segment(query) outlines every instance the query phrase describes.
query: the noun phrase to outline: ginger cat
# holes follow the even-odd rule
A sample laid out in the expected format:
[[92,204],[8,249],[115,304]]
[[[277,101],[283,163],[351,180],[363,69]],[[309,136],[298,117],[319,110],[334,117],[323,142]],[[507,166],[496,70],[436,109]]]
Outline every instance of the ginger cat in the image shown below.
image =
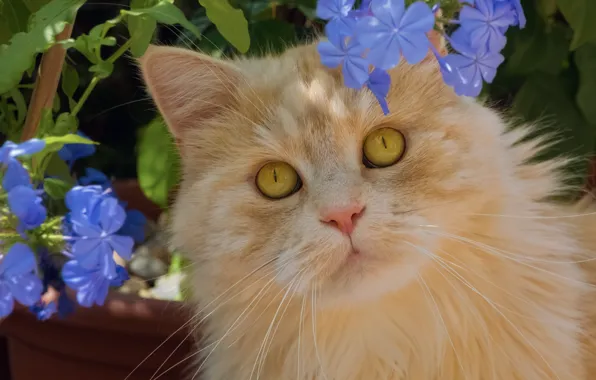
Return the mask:
[[[346,89],[339,72],[322,66],[314,44],[288,49],[282,56],[219,61],[185,49],[151,46],[141,61],[141,69],[149,90],[176,139],[183,158],[183,178],[173,212],[173,241],[193,262],[193,301],[197,313],[192,323],[201,323],[200,356],[190,375],[201,372],[205,380],[547,380],[596,379],[595,347],[590,337],[596,328],[596,265],[592,261],[596,244],[590,198],[576,205],[563,205],[544,200],[563,188],[561,169],[567,161],[529,162],[546,143],[522,140],[532,127],[511,129],[499,114],[472,99],[457,96],[442,80],[437,63],[429,59],[413,66],[403,63],[391,71],[392,85],[388,99],[391,114],[385,117],[370,91]],[[382,155],[391,147],[394,160]],[[371,157],[382,165],[371,164]]]

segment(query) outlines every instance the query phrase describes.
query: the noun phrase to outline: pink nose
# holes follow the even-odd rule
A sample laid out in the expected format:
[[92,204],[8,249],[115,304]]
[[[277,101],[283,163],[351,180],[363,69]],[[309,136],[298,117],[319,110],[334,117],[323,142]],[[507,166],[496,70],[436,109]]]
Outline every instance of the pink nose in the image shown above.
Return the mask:
[[321,215],[321,221],[328,224],[332,225],[338,229],[344,234],[349,235],[353,232],[356,221],[362,213],[364,208],[361,204],[352,204],[351,205],[344,207],[325,210]]

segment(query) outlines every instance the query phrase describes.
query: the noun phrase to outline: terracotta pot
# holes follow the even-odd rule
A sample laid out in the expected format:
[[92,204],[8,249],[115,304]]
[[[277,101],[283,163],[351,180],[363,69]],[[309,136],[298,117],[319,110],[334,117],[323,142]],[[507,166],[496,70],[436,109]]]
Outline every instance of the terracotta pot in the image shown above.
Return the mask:
[[180,380],[187,371],[188,365],[192,362],[193,344],[192,339],[187,337],[188,329],[183,326],[190,316],[180,303],[138,298],[140,297],[115,293],[109,295],[103,307],[84,308],[79,307],[75,313],[66,319],[53,318],[44,322],[37,321],[33,315],[21,307],[0,324],[0,335],[6,336],[11,380],[36,380],[40,379],[75,380],[149,380],[164,361],[160,373],[180,362],[182,362],[158,379],[163,380]]

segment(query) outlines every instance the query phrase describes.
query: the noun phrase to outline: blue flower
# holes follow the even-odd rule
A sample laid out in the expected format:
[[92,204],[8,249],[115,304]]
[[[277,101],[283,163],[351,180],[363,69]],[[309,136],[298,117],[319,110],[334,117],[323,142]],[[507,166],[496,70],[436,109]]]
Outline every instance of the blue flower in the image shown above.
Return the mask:
[[43,288],[41,281],[36,274],[36,262],[34,254],[28,246],[22,243],[14,243],[0,262],[0,318],[5,317],[11,313],[14,307],[14,300],[26,306],[31,306],[40,300]]
[[99,216],[99,210],[97,207],[101,202],[103,200],[111,196],[111,190],[106,190],[98,185],[90,185],[88,186],[76,186],[67,192],[65,199],[65,203],[68,209],[71,211],[67,218],[72,222],[72,218],[85,218],[92,223],[97,223]]
[[35,314],[38,320],[43,321],[48,320],[51,316],[57,312],[58,308],[55,302],[50,302],[47,304],[45,304],[41,301],[40,301],[29,307],[30,311]]
[[111,185],[109,178],[105,174],[98,170],[91,168],[86,168],[85,172],[85,176],[80,177],[78,180],[79,184],[85,186],[94,184],[100,186],[105,189],[110,187]]
[[114,250],[118,255],[127,260],[131,258],[134,242],[131,237],[116,234],[124,224],[126,217],[126,213],[118,203],[117,199],[109,197],[104,199],[95,207],[98,211],[98,217],[97,221],[91,220],[84,215],[71,215],[72,228],[77,236],[73,237],[73,242],[71,248],[71,252],[83,268],[90,269],[101,268],[105,277],[115,277],[116,265],[113,259]]
[[460,54],[450,54],[444,58],[439,59],[444,80],[448,85],[452,86],[457,94],[474,97],[479,95],[481,91],[483,82],[491,83],[496,75],[496,71],[499,65],[505,60],[501,54],[484,49],[476,49],[471,46],[468,34],[461,28],[452,34],[450,41],[452,47],[457,50]]
[[99,305],[103,305],[108,293],[109,286],[120,286],[128,279],[128,275],[125,269],[120,266],[116,267],[112,276],[107,276],[102,269],[97,267],[89,269],[82,266],[77,260],[70,260],[64,266],[62,272],[62,276],[66,284],[71,288],[77,291],[77,302],[84,307],[90,307],[95,304]]
[[[95,146],[92,144],[65,144],[58,152],[59,157],[66,162],[72,167],[75,161],[81,158],[93,155],[96,150]],[[78,130],[77,134],[85,138],[89,139],[89,137],[82,132]]]
[[378,68],[387,70],[396,66],[403,55],[407,62],[411,64],[419,63],[427,55],[430,43],[426,34],[432,30],[435,22],[435,18],[429,6],[422,2],[415,2],[406,9],[404,0],[372,0],[371,9],[373,16],[365,17],[360,20],[356,28],[356,39],[363,46],[370,49],[367,55],[369,62]]
[[119,234],[132,237],[136,243],[142,243],[145,239],[145,228],[147,220],[144,214],[137,210],[129,210],[126,215],[126,219],[124,224],[118,232]]
[[376,97],[385,115],[389,114],[389,109],[387,103],[386,98],[389,92],[391,79],[389,75],[386,71],[376,68],[375,68],[371,74],[368,83],[367,81],[367,86]]
[[525,26],[527,21],[521,4],[521,0],[495,0],[498,2],[511,4],[511,5],[513,9],[515,18],[515,22],[511,25],[518,25],[522,30]]
[[506,38],[504,34],[508,27],[516,23],[516,14],[510,3],[504,1],[486,0],[476,0],[476,7],[464,6],[459,15],[459,21],[463,30],[470,35],[471,46],[476,49],[485,48],[495,53],[501,51],[506,44]]
[[11,211],[20,221],[19,230],[31,230],[41,225],[45,221],[47,214],[47,210],[42,204],[42,199],[38,196],[36,191],[29,187],[21,185],[18,185],[9,191],[8,196],[8,203]]
[[347,87],[360,89],[369,78],[369,65],[367,61],[363,56],[363,48],[353,38],[347,41],[347,37],[341,29],[328,24],[326,30],[329,41],[324,41],[320,42],[317,48],[323,64],[328,67],[335,68],[341,65],[344,78],[344,82]]
[[20,144],[16,144],[11,141],[6,141],[0,149],[0,161],[6,169],[3,180],[2,185],[5,190],[9,191],[16,186],[21,185],[28,185],[30,182],[30,178],[28,172],[16,158],[23,155],[29,155],[34,154],[42,150],[45,146],[45,140],[31,139]]

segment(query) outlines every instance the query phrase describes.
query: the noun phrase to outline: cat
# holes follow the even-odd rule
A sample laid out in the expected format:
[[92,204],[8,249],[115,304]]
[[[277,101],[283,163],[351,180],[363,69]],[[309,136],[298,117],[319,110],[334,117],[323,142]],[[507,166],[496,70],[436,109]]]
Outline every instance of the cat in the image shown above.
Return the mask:
[[[191,259],[193,323],[201,338],[192,374],[207,380],[291,379],[304,380],[503,380],[590,379],[596,376],[594,340],[590,338],[596,329],[595,264],[591,261],[596,245],[590,196],[571,204],[548,200],[565,188],[564,168],[570,160],[560,158],[540,163],[532,159],[550,143],[548,139],[527,138],[535,126],[511,128],[502,116],[479,101],[457,95],[443,82],[438,64],[431,57],[414,66],[402,62],[390,72],[392,84],[388,99],[390,114],[385,116],[371,91],[345,88],[340,70],[323,67],[314,42],[291,48],[277,56],[219,60],[182,48],[151,46],[139,63],[148,90],[174,136],[182,157],[182,180],[172,212],[172,243]],[[369,162],[367,148],[375,155],[374,137],[380,134],[404,152],[391,163],[377,167]],[[267,164],[273,164],[279,177],[267,177]],[[259,187],[273,182],[281,187]]]

